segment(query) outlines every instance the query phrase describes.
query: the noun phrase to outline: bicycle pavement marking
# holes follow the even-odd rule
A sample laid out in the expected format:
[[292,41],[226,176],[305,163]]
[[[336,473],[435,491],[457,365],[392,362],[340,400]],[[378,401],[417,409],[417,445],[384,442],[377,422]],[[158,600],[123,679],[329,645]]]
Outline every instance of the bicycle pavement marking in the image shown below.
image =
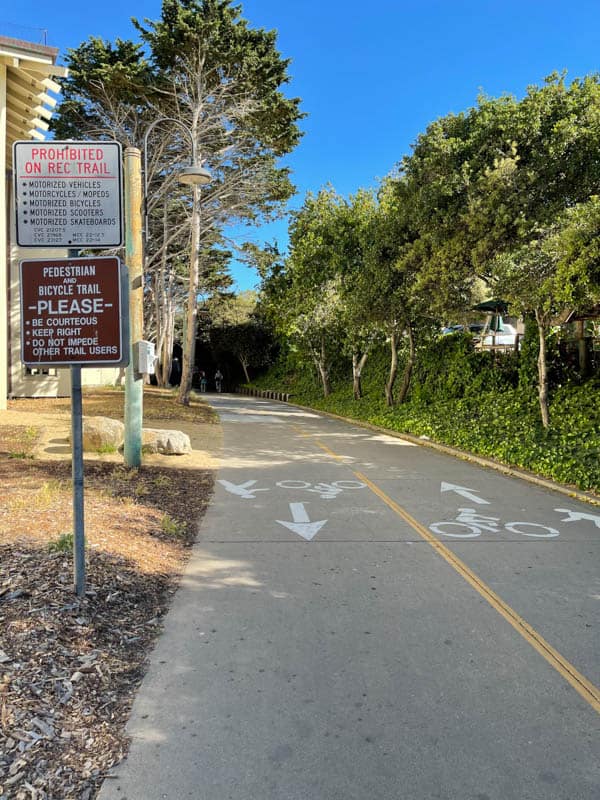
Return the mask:
[[305,438],[309,438],[329,456],[348,467],[356,478],[366,484],[369,489],[414,530],[468,583],[477,591],[479,595],[507,621],[578,693],[596,712],[600,715],[600,690],[584,676],[478,576],[460,559],[427,529],[366,476],[360,472],[353,470],[347,463],[347,458],[336,453],[312,434],[308,434],[294,424],[293,428]]

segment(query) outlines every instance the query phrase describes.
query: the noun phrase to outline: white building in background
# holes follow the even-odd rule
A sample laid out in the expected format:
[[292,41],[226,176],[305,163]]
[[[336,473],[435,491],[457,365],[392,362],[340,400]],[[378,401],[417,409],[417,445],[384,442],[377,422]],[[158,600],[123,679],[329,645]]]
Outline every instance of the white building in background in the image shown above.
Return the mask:
[[[20,248],[16,246],[12,166],[14,142],[20,140],[45,140],[60,88],[55,78],[67,77],[67,69],[56,64],[59,50],[47,46],[0,36],[0,174],[6,178],[0,183],[0,409],[6,408],[8,397],[37,397],[68,396],[70,392],[69,368],[28,369],[20,361],[20,322],[19,261],[24,258],[67,256],[65,251]],[[82,382],[87,385],[115,384],[119,379],[121,370],[112,368],[87,368],[82,370]]]

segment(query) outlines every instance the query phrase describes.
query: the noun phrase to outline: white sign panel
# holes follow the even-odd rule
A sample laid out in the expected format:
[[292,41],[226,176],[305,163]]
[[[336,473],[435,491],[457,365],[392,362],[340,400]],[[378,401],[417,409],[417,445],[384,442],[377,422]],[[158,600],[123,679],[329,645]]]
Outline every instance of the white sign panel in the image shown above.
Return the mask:
[[65,248],[102,248],[117,247],[122,244],[122,164],[121,146],[118,142],[68,141],[54,141],[46,142],[21,141],[14,144],[14,175],[17,239],[17,244],[24,247]]

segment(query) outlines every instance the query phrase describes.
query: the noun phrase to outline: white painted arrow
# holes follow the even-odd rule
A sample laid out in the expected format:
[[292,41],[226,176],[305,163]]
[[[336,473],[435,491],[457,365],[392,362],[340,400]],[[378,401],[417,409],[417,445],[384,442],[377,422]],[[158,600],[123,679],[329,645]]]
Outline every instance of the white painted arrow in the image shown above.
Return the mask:
[[568,515],[562,522],[573,522],[577,521],[588,520],[594,523],[600,529],[600,516],[588,513],[558,508],[555,511],[559,513],[564,513]]
[[280,524],[284,526],[293,532],[301,536],[308,541],[312,540],[327,521],[325,520],[311,522],[305,509],[303,503],[289,503],[293,521],[289,521],[275,520]]
[[474,494],[474,490],[449,483],[441,482],[441,493],[452,491],[473,502],[479,504],[490,504],[488,501]]
[[219,479],[218,482],[229,492],[245,499],[255,499],[255,492],[268,491],[268,488],[251,488],[258,482],[255,480],[251,480],[239,485],[234,484],[226,480]]

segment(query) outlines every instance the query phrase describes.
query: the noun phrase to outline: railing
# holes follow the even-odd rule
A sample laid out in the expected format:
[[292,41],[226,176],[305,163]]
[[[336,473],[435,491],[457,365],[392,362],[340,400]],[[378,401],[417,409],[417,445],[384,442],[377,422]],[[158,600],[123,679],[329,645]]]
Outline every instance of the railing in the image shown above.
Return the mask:
[[276,400],[283,402],[289,402],[290,394],[281,392],[244,387],[238,387],[236,391],[240,394],[244,395]]
[[[600,337],[587,337],[583,340],[573,339],[561,339],[558,343],[558,353],[562,362],[577,369],[580,365],[580,342],[585,341],[587,369],[586,373],[600,372]],[[485,339],[475,343],[475,349],[479,351],[488,351],[509,353],[513,352],[520,353],[523,338],[523,334],[516,334],[514,342],[507,344],[498,343],[495,338],[506,334],[499,333],[495,334],[486,334]]]
[[513,335],[500,332],[496,333],[491,332],[486,334],[483,338],[476,342],[475,347],[478,350],[496,350],[506,352],[520,352],[521,344],[523,338],[523,334],[514,334],[514,341],[506,343],[496,340],[506,338]]

